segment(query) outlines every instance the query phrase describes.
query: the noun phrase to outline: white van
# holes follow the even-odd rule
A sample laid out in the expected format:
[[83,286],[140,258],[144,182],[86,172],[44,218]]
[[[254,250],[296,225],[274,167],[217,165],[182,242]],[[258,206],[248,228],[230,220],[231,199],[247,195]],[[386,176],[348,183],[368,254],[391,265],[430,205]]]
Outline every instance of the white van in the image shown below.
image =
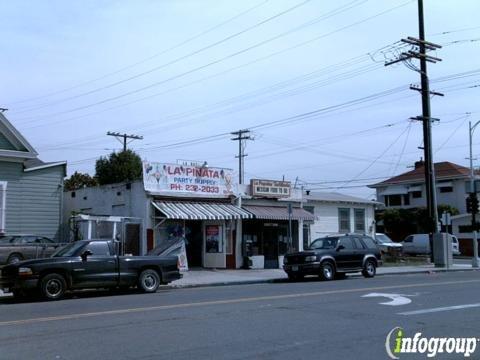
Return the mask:
[[[406,254],[425,255],[430,254],[430,249],[429,234],[413,234],[406,237],[402,243],[403,245],[403,252]],[[452,255],[460,255],[459,247],[459,243],[457,237],[453,235],[449,235],[452,240]]]

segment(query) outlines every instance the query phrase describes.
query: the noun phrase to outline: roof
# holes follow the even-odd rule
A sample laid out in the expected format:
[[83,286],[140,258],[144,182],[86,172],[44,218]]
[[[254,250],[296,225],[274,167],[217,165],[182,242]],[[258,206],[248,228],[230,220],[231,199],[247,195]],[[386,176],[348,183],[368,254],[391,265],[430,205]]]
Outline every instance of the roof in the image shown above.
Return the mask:
[[[440,162],[434,164],[434,167],[436,180],[443,179],[464,178],[468,178],[470,175],[470,169],[466,167],[456,164],[449,162]],[[424,164],[412,170],[388,179],[376,184],[368,185],[368,187],[374,188],[389,185],[401,183],[421,182],[425,182],[425,175]]]
[[24,171],[26,172],[38,170],[57,166],[66,166],[67,162],[66,161],[56,162],[44,162],[41,160],[37,158],[33,159],[26,160],[23,164],[24,164]]
[[[288,206],[281,207],[269,206],[254,206],[246,205],[241,207],[254,215],[256,219],[277,220],[289,220]],[[302,208],[297,208],[293,207],[291,217],[292,220],[309,220],[313,221],[317,218],[313,214],[307,211]]]
[[304,198],[308,201],[330,202],[335,203],[346,203],[367,204],[374,204],[372,205],[378,204],[377,202],[370,200],[353,196],[343,194],[334,192],[310,192],[309,195],[304,195]]
[[171,219],[198,220],[218,220],[239,219],[243,219],[252,217],[252,214],[234,205],[225,203],[179,202],[152,201],[152,205],[157,209],[164,214],[166,218]]
[[22,158],[26,159],[31,158],[35,158],[38,154],[33,147],[7,119],[1,111],[0,114],[0,133],[7,139],[9,143],[13,146],[14,150],[0,149],[0,155],[7,157]]

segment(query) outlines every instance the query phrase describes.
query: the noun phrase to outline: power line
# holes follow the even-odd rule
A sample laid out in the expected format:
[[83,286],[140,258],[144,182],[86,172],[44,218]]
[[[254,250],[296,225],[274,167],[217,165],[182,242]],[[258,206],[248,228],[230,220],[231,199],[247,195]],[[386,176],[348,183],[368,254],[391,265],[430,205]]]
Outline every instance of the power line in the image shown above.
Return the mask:
[[[144,76],[174,64],[224,43],[245,33],[261,26],[277,18],[289,13],[313,0],[305,0],[300,3],[265,19],[255,24],[233,34],[223,38],[208,45],[196,50],[155,67],[124,79],[120,80],[98,88],[75,95],[37,106],[32,109],[22,110],[16,112],[18,113],[23,113],[57,104],[82,97],[107,89],[114,87],[121,84]],[[359,0],[355,0],[354,2],[360,1]],[[149,86],[143,89],[152,87]]]
[[237,14],[195,35],[180,42],[173,46],[160,51],[148,57],[129,65],[127,65],[112,72],[107,73],[98,77],[72,86],[65,88],[40,96],[13,102],[10,103],[11,105],[28,102],[45,98],[72,90],[104,79],[122,72],[149,61],[183,46],[215,30],[247,14],[269,2],[269,0],[266,0]]
[[[285,36],[292,32],[297,31],[304,25],[300,25],[295,28],[253,45],[208,63],[163,80],[140,88],[92,103],[56,113],[42,115],[46,117],[52,117],[78,111],[109,102],[144,91],[190,74],[209,67],[244,53]],[[393,7],[361,20],[316,37],[305,42],[297,45],[291,48],[302,46],[306,43],[312,42],[331,35],[338,32],[352,27],[358,25],[404,6],[412,2],[414,0],[411,0],[398,6]],[[24,121],[35,117],[30,117],[28,118],[23,118]]]

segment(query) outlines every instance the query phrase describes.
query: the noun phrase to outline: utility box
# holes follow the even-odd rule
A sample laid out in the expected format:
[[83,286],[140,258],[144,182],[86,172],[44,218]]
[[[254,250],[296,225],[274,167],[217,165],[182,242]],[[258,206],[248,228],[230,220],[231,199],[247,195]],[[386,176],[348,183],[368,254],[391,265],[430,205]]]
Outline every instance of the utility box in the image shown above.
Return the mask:
[[450,267],[453,265],[452,240],[451,236],[447,233],[437,233],[433,235],[433,247],[434,261],[435,267]]

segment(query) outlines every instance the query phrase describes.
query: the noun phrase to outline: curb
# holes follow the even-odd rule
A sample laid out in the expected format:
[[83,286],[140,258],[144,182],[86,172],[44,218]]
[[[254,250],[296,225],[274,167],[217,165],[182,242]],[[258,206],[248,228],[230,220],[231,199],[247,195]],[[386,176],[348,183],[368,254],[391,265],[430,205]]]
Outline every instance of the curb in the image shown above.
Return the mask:
[[[190,288],[213,287],[225,286],[246,285],[252,284],[273,283],[287,283],[289,280],[286,278],[277,278],[273,279],[259,279],[255,280],[235,281],[230,282],[226,281],[222,282],[207,283],[201,284],[170,285],[167,285],[161,288],[163,289],[181,289]],[[444,273],[451,272],[474,271],[480,271],[480,268],[467,268],[463,269],[430,269],[414,270],[402,272],[393,272],[376,274],[376,276],[402,275],[423,274]],[[359,273],[348,274],[349,277],[364,277]]]
[[[260,279],[250,280],[224,281],[211,283],[176,285],[163,285],[158,290],[179,289],[197,288],[206,287],[216,287],[227,286],[246,285],[268,283],[287,283],[289,278],[275,278],[273,279]],[[396,276],[401,275],[424,274],[470,271],[480,271],[480,268],[451,269],[445,269],[428,269],[414,270],[402,272],[392,272],[376,274],[376,276],[387,276],[392,275]],[[0,298],[13,296],[9,293],[5,294],[0,289]],[[363,277],[359,272],[347,275],[350,277]]]

